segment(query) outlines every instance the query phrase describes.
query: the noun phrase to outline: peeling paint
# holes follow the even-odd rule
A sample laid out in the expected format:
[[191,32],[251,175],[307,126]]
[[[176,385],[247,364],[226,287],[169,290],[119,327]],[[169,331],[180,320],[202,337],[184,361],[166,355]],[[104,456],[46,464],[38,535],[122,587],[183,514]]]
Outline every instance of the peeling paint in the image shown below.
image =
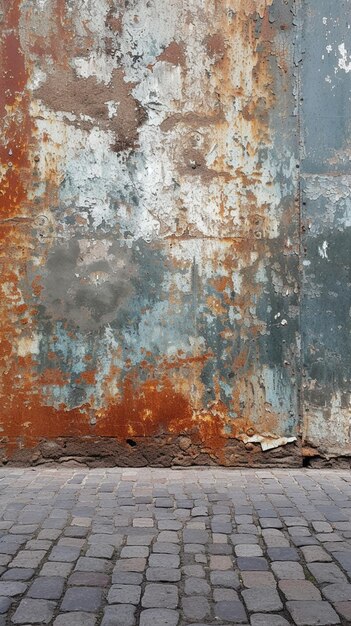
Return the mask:
[[[301,385],[301,268],[305,269],[313,302],[325,295],[325,284],[313,267],[327,274],[344,247],[336,244],[333,229],[340,235],[350,216],[347,132],[325,136],[325,161],[320,169],[313,123],[310,129],[309,52],[302,79],[306,104],[300,105],[301,78],[297,60],[303,22],[308,22],[299,0],[196,0],[84,1],[10,0],[4,5],[1,41],[1,131],[0,259],[3,278],[0,321],[3,412],[0,417],[4,460],[25,458],[34,461],[79,456],[90,459],[94,448],[110,463],[220,463],[227,465],[280,462],[284,455],[291,465],[302,462],[299,435],[309,436],[301,420],[302,388],[306,399],[317,391]],[[322,0],[318,22],[323,34],[318,51],[318,63],[329,45],[320,82],[334,102],[341,84],[348,80],[348,41],[343,32],[330,35],[329,0]],[[300,212],[301,156],[305,156],[301,182],[309,203],[327,207],[324,218],[314,219],[312,207]],[[305,216],[314,258],[301,258],[301,223]],[[331,411],[344,415],[345,393],[336,380]],[[302,344],[311,366],[313,349],[309,338]],[[300,123],[305,129],[303,155],[299,143]],[[324,77],[338,80],[333,91]],[[334,73],[339,53],[342,72]],[[337,179],[329,176],[330,167],[338,173]]]

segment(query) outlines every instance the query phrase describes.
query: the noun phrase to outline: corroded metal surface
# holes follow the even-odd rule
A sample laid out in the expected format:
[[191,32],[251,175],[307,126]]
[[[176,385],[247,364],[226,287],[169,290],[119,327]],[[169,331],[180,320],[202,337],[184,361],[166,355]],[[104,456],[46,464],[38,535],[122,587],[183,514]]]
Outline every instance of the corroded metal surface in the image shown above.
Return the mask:
[[[351,371],[350,317],[351,311],[351,247],[350,228],[351,224],[350,173],[351,31],[351,0],[332,2],[325,0],[313,0],[306,5],[303,17],[305,34],[302,78],[303,166],[302,171],[303,263],[304,277],[302,296],[302,318],[303,352],[305,368],[304,397],[304,437],[308,445],[327,455],[350,455]],[[309,449],[310,456],[317,452]]]
[[3,458],[39,459],[97,455],[123,464],[217,462],[225,464],[299,461],[298,351],[299,347],[299,281],[298,86],[294,46],[297,35],[295,2],[291,0],[99,0],[8,0],[2,4],[1,43],[1,256],[2,280],[1,315],[2,402],[1,421]]

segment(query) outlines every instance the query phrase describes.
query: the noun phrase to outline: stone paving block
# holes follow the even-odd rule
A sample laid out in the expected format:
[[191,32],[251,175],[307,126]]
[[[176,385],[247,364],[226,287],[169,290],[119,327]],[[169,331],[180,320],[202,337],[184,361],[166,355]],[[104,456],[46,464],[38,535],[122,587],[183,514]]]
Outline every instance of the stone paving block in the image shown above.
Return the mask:
[[186,595],[210,595],[211,589],[208,583],[204,579],[200,578],[191,577],[185,579],[184,591]]
[[340,620],[336,612],[328,602],[322,601],[289,601],[286,606],[296,626],[331,626],[335,624],[340,624]]
[[312,525],[315,531],[319,533],[329,533],[333,531],[333,529],[331,525],[327,522],[323,521],[312,521]]
[[151,528],[154,527],[154,521],[151,517],[149,518],[138,518],[138,517],[133,520],[133,527],[147,528]]
[[80,587],[70,587],[65,594],[61,606],[61,611],[79,611],[95,613],[99,611],[102,600],[102,592],[101,588],[78,586]]
[[99,558],[111,559],[114,553],[114,546],[113,546],[106,544],[91,544],[90,548],[88,549],[86,553],[86,557]]
[[[142,611],[140,615],[140,619],[139,626],[177,626],[179,622],[179,614],[177,611],[169,609],[164,609],[147,609]],[[106,626],[114,626],[116,625],[112,625],[106,624]],[[126,624],[125,626],[130,626]],[[103,623],[102,626],[105,626]]]
[[308,522],[302,517],[293,517],[287,516],[289,517],[285,517],[284,521],[287,526],[308,526]]
[[257,544],[259,543],[258,536],[254,535],[246,534],[232,534],[231,536],[230,534],[230,539],[234,546],[242,544]]
[[4,554],[0,554],[0,566],[4,566],[8,565],[8,564],[11,560],[11,555]]
[[241,593],[247,608],[251,612],[268,612],[279,611],[283,609],[283,605],[276,589],[269,587],[264,588],[260,587],[261,588],[254,588],[246,589]]
[[176,582],[180,580],[181,574],[179,569],[171,568],[151,567],[146,570],[146,578],[148,581],[161,582]]
[[162,531],[158,534],[157,539],[157,541],[161,543],[163,542],[172,543],[178,543],[179,539],[178,535],[176,531]]
[[312,582],[305,580],[281,580],[279,583],[279,588],[285,596],[287,600],[321,600],[322,598],[320,592],[316,586]]
[[241,601],[222,601],[215,603],[213,610],[215,619],[226,620],[231,621],[229,622],[239,624],[242,623],[247,623],[247,619],[248,620],[244,606]]
[[182,568],[183,573],[187,576],[191,577],[195,577],[204,578],[205,576],[205,571],[203,566],[198,564],[194,565],[190,565],[184,566]]
[[213,598],[215,602],[230,601],[235,601],[239,600],[239,598],[238,594],[234,589],[218,588],[214,588],[213,591]]
[[207,617],[210,613],[210,606],[208,601],[206,597],[202,596],[194,596],[192,597],[184,597],[182,600],[182,605],[183,613],[185,618],[193,620],[198,619],[203,619]]
[[241,573],[244,586],[249,588],[270,587],[276,587],[277,583],[272,573],[271,572],[249,571],[245,571]]
[[11,619],[14,624],[31,624],[36,623],[43,624],[47,624],[51,623],[56,604],[55,602],[44,600],[24,598],[19,605]]
[[[319,542],[313,537],[311,536],[307,537],[296,536],[292,537],[291,536],[292,541],[296,547],[313,545],[320,546]],[[329,548],[329,543],[328,546]]]
[[351,602],[349,601],[346,601],[342,602],[335,602],[334,607],[339,614],[347,621],[351,622]]
[[155,501],[155,507],[158,508],[172,508],[174,503],[172,499],[170,498],[156,498]]
[[240,570],[245,571],[268,571],[269,567],[267,562],[264,558],[258,557],[237,557],[237,566]]
[[151,583],[146,585],[142,601],[142,606],[145,608],[162,608],[173,609],[177,608],[179,599],[178,598],[178,589],[176,585],[156,584]]
[[339,534],[335,533],[319,533],[315,535],[315,536],[318,541],[322,543],[328,543],[332,542],[343,541],[343,539]]
[[277,615],[269,614],[261,614],[257,613],[251,616],[250,626],[289,626],[289,622],[283,617]]
[[210,558],[209,566],[211,570],[215,570],[224,571],[229,570],[233,568],[233,560],[230,556],[222,555],[211,555]]
[[351,550],[351,545],[349,541],[345,542],[331,542],[324,544],[325,549],[330,553],[341,552],[350,552]]
[[125,572],[117,570],[114,570],[112,574],[112,584],[127,584],[138,585],[142,583],[143,577],[142,573],[130,572]]
[[[75,571],[94,572],[98,572],[105,573],[110,571],[111,565],[110,561],[100,558],[80,557],[77,562],[75,567]],[[124,560],[118,562],[118,564],[124,562]],[[133,559],[128,559],[128,562],[132,560]],[[132,564],[129,565],[132,567]],[[122,567],[119,569],[123,569]]]
[[123,547],[120,553],[120,558],[145,558],[149,556],[149,547],[147,546],[127,546]]
[[261,518],[260,517],[259,522],[262,528],[272,528],[279,529],[283,527],[283,523],[282,522],[279,518],[276,518],[272,517],[274,518]]
[[39,576],[49,576],[47,577],[53,576],[68,577],[73,568],[73,563],[49,562],[45,562],[42,568],[39,572]]
[[12,598],[8,597],[0,597],[0,614],[3,614],[7,612],[10,607],[12,602]]
[[96,626],[97,616],[90,613],[80,612],[73,612],[59,615],[53,622],[53,626]]
[[220,543],[214,544],[209,544],[208,547],[208,552],[209,554],[220,555],[232,555],[233,553],[233,547],[227,544]]
[[240,583],[239,578],[237,572],[231,571],[212,571],[210,574],[210,578],[212,585],[217,586],[226,587],[236,589],[240,587]]
[[68,579],[68,585],[85,586],[104,587],[108,586],[110,581],[110,577],[106,574],[94,572],[78,572],[73,573]]
[[351,572],[351,551],[349,552],[342,551],[340,552],[333,552],[333,557],[341,564],[342,568],[346,570],[349,574],[350,576]]
[[107,599],[110,604],[120,603],[121,604],[131,604],[136,605],[139,603],[141,595],[141,586],[137,585],[119,584],[113,584],[108,593]]
[[258,557],[263,556],[263,552],[261,547],[259,545],[255,544],[240,544],[235,547],[235,553],[237,557]]
[[344,601],[351,601],[351,584],[346,582],[340,582],[338,583],[334,583],[323,587],[322,592],[326,599],[332,602],[332,603]]
[[271,565],[272,570],[279,580],[285,580],[283,579],[292,580],[301,580],[305,579],[305,575],[302,566],[298,563],[292,561],[288,562],[278,561],[276,562],[272,562]]
[[180,568],[180,558],[178,555],[166,554],[151,554],[148,562],[150,567],[171,568]]
[[182,529],[182,524],[180,521],[172,519],[163,519],[159,520],[157,525],[159,530],[167,530],[178,531]]
[[[109,606],[105,608],[104,615],[100,626],[136,626],[135,610],[136,610],[134,606],[129,604],[125,605],[121,604],[119,605],[115,605]],[[156,626],[155,621],[152,626]]]
[[322,547],[318,546],[306,546],[301,548],[302,553],[306,562],[327,562],[332,561],[330,556]]
[[179,554],[180,550],[180,546],[178,544],[166,542],[160,542],[160,543],[156,541],[152,546],[152,550],[154,553],[167,554]]
[[184,543],[199,544],[204,544],[208,542],[209,540],[209,533],[205,530],[199,530],[185,529],[183,532],[183,539]]
[[154,534],[144,534],[142,535],[128,535],[127,540],[127,545],[134,545],[149,546],[152,542],[154,538]]
[[347,580],[345,575],[339,567],[334,563],[310,563],[307,567],[316,580],[320,584],[325,583],[346,582]]
[[79,558],[80,552],[80,548],[72,546],[64,546],[55,546],[48,557],[50,561],[67,562],[75,562]]
[[30,587],[28,591],[28,597],[40,599],[54,600],[58,600],[62,595],[65,582],[65,579],[61,577],[49,577],[41,576],[36,578]]
[[279,547],[271,547],[273,548],[268,548],[267,552],[269,557],[272,561],[299,561],[299,556],[297,551],[295,548]]
[[27,590],[28,585],[22,582],[10,581],[0,581],[0,596],[5,596],[14,597],[22,594]]
[[44,558],[46,556],[46,552],[43,550],[21,550],[14,559],[9,563],[10,567],[31,568],[36,569]]

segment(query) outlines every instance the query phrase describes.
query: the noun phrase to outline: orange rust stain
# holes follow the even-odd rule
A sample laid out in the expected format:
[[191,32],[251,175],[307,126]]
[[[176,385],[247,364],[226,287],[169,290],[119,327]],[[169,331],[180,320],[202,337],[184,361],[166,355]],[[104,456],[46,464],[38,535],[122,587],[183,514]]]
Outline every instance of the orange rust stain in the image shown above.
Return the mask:
[[216,34],[210,35],[205,39],[205,43],[208,54],[212,57],[217,61],[223,58],[225,54],[227,46],[224,38],[222,33],[218,32]]
[[228,288],[229,282],[229,278],[225,276],[221,276],[214,279],[213,280],[213,285],[217,291],[222,292],[226,289]]
[[40,283],[41,278],[40,276],[36,276],[33,280],[32,283],[32,287],[33,293],[35,296],[39,296],[43,289],[42,285]]
[[96,371],[92,370],[86,370],[85,372],[81,373],[79,377],[76,382],[78,383],[76,384],[80,384],[84,383],[90,385],[94,385],[96,382]]
[[174,65],[178,65],[185,66],[185,58],[184,45],[178,43],[174,41],[169,44],[164,50],[157,58],[158,61],[165,61]]
[[37,381],[39,385],[52,385],[63,386],[69,383],[69,374],[66,373],[57,368],[49,368],[38,377]]
[[120,399],[107,408],[97,412],[98,418],[97,424],[94,432],[103,436],[113,436],[121,440],[131,437],[153,437],[163,434],[176,435],[190,433],[194,442],[200,443],[204,449],[221,451],[226,437],[224,430],[223,406],[221,414],[218,410],[212,411],[194,412],[189,398],[176,391],[167,377],[163,376],[159,379],[151,379],[143,383],[138,382],[129,377],[125,380]]
[[26,199],[26,180],[29,176],[24,176],[24,171],[29,169],[28,149],[31,132],[31,123],[28,113],[29,100],[25,88],[28,76],[25,65],[25,59],[21,48],[18,29],[20,0],[11,0],[6,10],[0,41],[0,117],[2,137],[0,145],[0,161],[5,171],[0,190],[0,217],[10,217],[19,210]]
[[191,421],[192,411],[189,401],[174,390],[169,380],[165,376],[162,380],[150,379],[143,383],[137,383],[129,375],[124,382],[121,398],[106,409],[98,411],[99,419],[95,430],[100,434],[110,433],[111,436],[126,437],[131,435],[150,436],[160,433],[176,433],[183,430],[187,430]]

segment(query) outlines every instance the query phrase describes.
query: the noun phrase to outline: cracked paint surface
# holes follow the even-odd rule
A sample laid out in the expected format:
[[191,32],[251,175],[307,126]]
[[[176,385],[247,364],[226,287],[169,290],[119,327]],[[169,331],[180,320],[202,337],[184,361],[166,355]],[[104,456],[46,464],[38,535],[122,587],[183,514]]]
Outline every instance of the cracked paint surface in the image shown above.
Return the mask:
[[[1,149],[1,310],[2,410],[0,423],[3,458],[30,460],[103,456],[110,462],[137,464],[204,463],[261,464],[263,450],[280,450],[266,459],[299,463],[301,453],[296,441],[302,428],[299,388],[300,329],[299,98],[298,62],[296,56],[300,3],[289,0],[170,0],[167,4],[160,0],[9,0],[1,4],[1,122],[3,141]],[[330,236],[321,228],[315,243],[330,259],[333,252]],[[329,217],[329,229],[344,222],[339,210]],[[324,197],[322,177],[310,197]],[[344,187],[335,189],[348,202],[346,171]],[[339,66],[340,54],[335,47],[340,77],[351,76]],[[344,400],[335,396],[335,407]]]

